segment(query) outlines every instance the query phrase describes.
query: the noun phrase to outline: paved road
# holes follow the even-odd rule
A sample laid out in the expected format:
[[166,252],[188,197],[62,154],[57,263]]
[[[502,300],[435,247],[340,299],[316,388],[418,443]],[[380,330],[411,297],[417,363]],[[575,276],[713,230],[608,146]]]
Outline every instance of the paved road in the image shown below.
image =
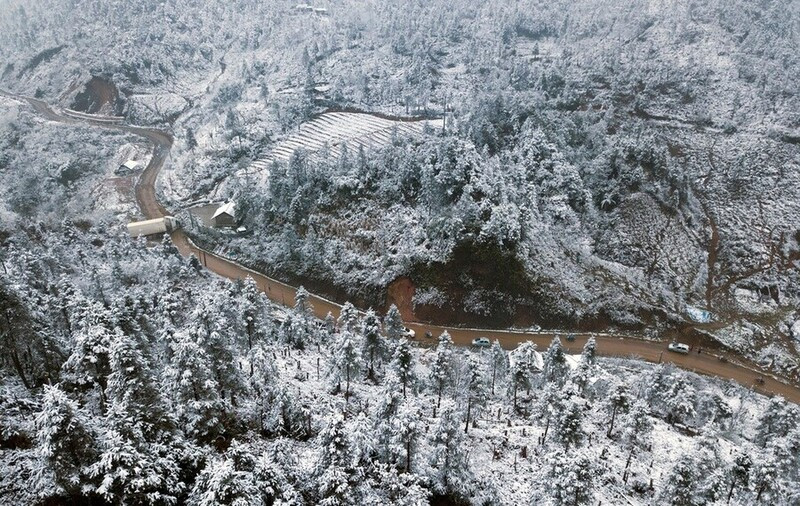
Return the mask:
[[[737,356],[729,355],[726,363],[711,355],[692,353],[686,356],[666,351],[666,343],[647,341],[631,336],[596,334],[598,355],[634,358],[651,362],[666,362],[697,373],[735,381],[764,394],[778,394],[800,405],[800,387],[783,379],[768,375],[755,364]],[[14,95],[0,90],[1,95],[30,103],[37,112],[49,120],[67,124],[78,124],[125,131],[140,135],[151,141],[154,146],[153,156],[137,182],[135,193],[140,209],[146,218],[155,218],[169,214],[158,200],[155,190],[157,177],[167,158],[172,144],[172,135],[161,130],[111,124],[101,121],[69,117],[55,110],[43,102],[36,99]],[[201,249],[194,245],[184,232],[179,230],[172,233],[171,238],[182,255],[195,255],[210,271],[231,279],[244,279],[251,276],[270,299],[286,306],[293,306],[296,288],[246,268],[229,259],[223,258]],[[419,323],[407,323],[416,333],[419,342],[435,342],[422,336],[427,332],[437,336],[446,329],[457,345],[468,346],[475,337],[487,337],[492,340],[497,339],[506,348],[512,348],[524,341],[533,341],[541,351],[548,346],[555,334],[551,332],[531,332],[478,329],[447,328]],[[312,294],[310,298],[316,317],[324,318],[329,312],[338,317],[341,305]],[[576,334],[575,342],[561,342],[569,352],[579,353],[588,338],[589,334]],[[757,377],[763,377],[764,384],[756,384]]]

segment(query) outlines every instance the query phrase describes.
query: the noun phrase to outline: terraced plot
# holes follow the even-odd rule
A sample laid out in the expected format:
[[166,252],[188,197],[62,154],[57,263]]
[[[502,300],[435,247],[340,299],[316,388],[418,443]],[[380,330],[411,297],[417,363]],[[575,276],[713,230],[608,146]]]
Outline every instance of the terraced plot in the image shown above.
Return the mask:
[[442,120],[393,120],[380,117],[367,113],[332,112],[325,113],[310,121],[302,124],[297,131],[275,145],[266,156],[252,163],[247,170],[248,174],[265,179],[272,161],[288,161],[296,150],[302,149],[311,154],[318,152],[327,143],[330,152],[333,157],[338,157],[346,144],[349,152],[354,153],[362,146],[366,149],[378,147],[388,144],[391,140],[394,128],[399,136],[420,135],[427,124],[432,128],[442,128]]

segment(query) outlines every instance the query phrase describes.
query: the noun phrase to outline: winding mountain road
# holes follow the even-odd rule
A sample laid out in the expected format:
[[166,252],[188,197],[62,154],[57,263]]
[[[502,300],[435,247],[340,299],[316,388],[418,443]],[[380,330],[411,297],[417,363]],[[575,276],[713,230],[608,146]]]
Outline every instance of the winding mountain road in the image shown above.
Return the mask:
[[[671,363],[683,369],[710,376],[733,381],[766,395],[780,395],[800,405],[800,386],[767,373],[755,364],[739,356],[728,355],[725,362],[716,355],[693,353],[682,355],[667,351],[666,343],[643,340],[634,336],[602,334],[595,334],[598,355],[640,359],[645,361]],[[161,130],[118,124],[100,118],[80,118],[69,116],[38,99],[13,94],[0,90],[0,95],[30,104],[36,112],[48,120],[68,125],[88,125],[100,128],[125,131],[147,138],[154,146],[152,157],[140,177],[135,188],[136,200],[143,215],[147,218],[156,218],[169,214],[156,196],[156,180],[169,154],[173,140],[171,134]],[[259,288],[273,301],[289,307],[293,305],[296,288],[242,266],[230,259],[224,258],[197,247],[182,230],[171,232],[172,241],[183,256],[195,255],[206,268],[219,275],[232,279],[254,278]],[[540,350],[546,348],[557,333],[551,332],[530,332],[510,330],[449,328],[419,323],[407,323],[413,329],[421,342],[434,342],[423,337],[427,331],[437,336],[447,329],[457,345],[468,346],[475,337],[497,339],[504,348],[512,348],[525,341],[532,341]],[[338,317],[341,305],[313,294],[309,297],[317,317],[324,318],[329,312]],[[589,338],[590,334],[576,334],[573,342],[562,341],[564,348],[571,353],[578,353]],[[757,378],[763,378],[763,383],[758,383]]]

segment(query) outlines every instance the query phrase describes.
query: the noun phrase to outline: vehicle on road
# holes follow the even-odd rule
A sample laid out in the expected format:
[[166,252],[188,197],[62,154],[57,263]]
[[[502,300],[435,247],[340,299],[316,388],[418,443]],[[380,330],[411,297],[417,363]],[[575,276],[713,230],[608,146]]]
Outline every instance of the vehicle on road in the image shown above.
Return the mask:
[[131,237],[147,236],[176,230],[180,227],[177,219],[171,216],[163,216],[165,217],[142,221],[129,223],[127,227]]
[[485,337],[479,337],[472,340],[472,345],[476,347],[483,348],[489,347],[491,344],[489,338]]
[[690,350],[689,345],[681,343],[673,342],[668,345],[668,350],[674,352],[684,354],[688,354]]
[[427,331],[424,333],[424,337],[430,339],[434,338],[433,337],[433,335],[431,331]]
[[573,342],[577,339],[576,338],[575,334],[568,334],[566,338],[567,341],[569,342]]
[[407,327],[404,327],[402,333],[401,332],[402,337],[406,338],[407,339],[414,339],[416,335],[415,331],[414,330]]

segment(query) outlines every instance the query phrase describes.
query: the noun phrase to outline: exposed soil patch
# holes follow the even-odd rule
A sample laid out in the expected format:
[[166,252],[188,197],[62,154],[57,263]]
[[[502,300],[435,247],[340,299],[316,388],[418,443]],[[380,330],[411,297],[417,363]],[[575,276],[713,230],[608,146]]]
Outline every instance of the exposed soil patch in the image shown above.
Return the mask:
[[124,101],[120,96],[119,91],[113,82],[102,77],[94,76],[86,85],[83,91],[77,94],[70,108],[77,111],[93,114],[100,113],[118,115],[122,114],[124,107]]
[[390,283],[387,288],[387,307],[392,304],[396,305],[401,314],[402,318],[406,321],[416,321],[417,319],[414,313],[413,297],[415,292],[415,286],[410,278],[403,276]]

